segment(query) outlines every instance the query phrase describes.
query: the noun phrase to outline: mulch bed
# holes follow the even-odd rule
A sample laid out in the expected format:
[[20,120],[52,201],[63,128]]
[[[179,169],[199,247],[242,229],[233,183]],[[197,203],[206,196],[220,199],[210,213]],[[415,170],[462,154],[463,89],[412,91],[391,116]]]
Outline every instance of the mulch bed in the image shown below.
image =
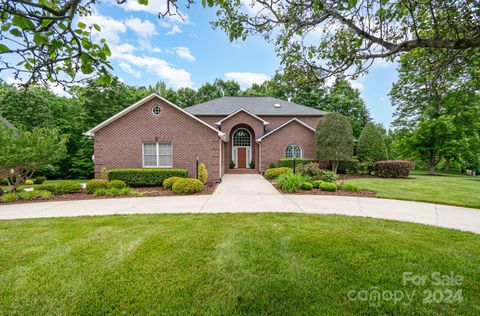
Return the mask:
[[[67,194],[59,195],[53,195],[50,199],[44,200],[20,200],[12,202],[6,203],[0,202],[0,206],[3,205],[15,204],[34,203],[42,202],[61,201],[85,200],[100,199],[116,199],[121,198],[144,197],[167,196],[178,196],[170,190],[166,190],[161,187],[141,187],[137,188],[132,188],[132,190],[142,193],[142,195],[138,196],[133,195],[129,196],[96,196],[92,194],[87,194],[85,190],[82,189],[82,191],[78,193]],[[211,185],[205,185],[204,189],[202,192],[191,194],[192,195],[208,195],[212,194],[215,190],[216,184]]]
[[364,190],[360,190],[356,192],[351,192],[340,188],[333,192],[329,191],[321,191],[323,190],[316,188],[311,189],[313,190],[300,190],[296,192],[292,193],[285,192],[278,187],[276,183],[272,182],[271,182],[274,187],[281,193],[283,194],[306,195],[318,195],[343,196],[366,197],[375,197],[377,193],[370,191]]

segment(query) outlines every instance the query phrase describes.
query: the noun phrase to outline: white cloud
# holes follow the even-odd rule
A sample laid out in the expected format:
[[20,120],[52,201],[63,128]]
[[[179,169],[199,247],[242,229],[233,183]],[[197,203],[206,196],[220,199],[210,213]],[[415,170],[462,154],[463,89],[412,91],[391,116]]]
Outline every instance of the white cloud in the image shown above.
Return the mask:
[[186,60],[190,62],[194,62],[196,60],[189,49],[190,48],[184,47],[176,47],[175,49],[175,53],[181,58]]
[[115,50],[118,53],[133,53],[137,48],[130,44],[126,43],[124,44],[110,44],[109,47],[111,51]]
[[168,36],[173,35],[174,35],[178,33],[182,33],[182,31],[177,25],[173,25],[171,30],[165,34]]
[[[148,5],[142,5],[138,3],[138,0],[127,0],[126,3],[120,5],[121,8],[127,11],[136,11],[145,12],[156,15],[160,13],[165,13],[167,9],[167,1],[159,0],[152,0],[148,2]],[[176,22],[181,23],[189,23],[189,17],[186,13],[180,12],[181,16],[177,14],[175,15],[166,15],[165,19]],[[182,19],[183,16],[183,21]]]
[[133,75],[137,78],[139,78],[141,77],[141,73],[139,71],[135,71],[131,66],[131,65],[124,62],[121,62],[119,65],[120,68],[125,72]]
[[147,38],[154,35],[158,34],[156,30],[156,28],[154,24],[148,20],[146,20],[142,21],[141,19],[137,18],[131,18],[127,20],[126,19],[125,24],[136,33],[143,38]]
[[164,60],[155,57],[147,56],[138,56],[131,54],[119,54],[112,51],[112,57],[116,59],[120,60],[126,64],[140,68],[144,69],[148,72],[158,76],[161,80],[165,80],[169,84],[176,88],[185,87],[192,87],[193,83],[191,80],[191,74],[183,69],[178,69],[174,67]]
[[150,42],[148,40],[144,39],[139,39],[138,42],[139,45],[142,50],[146,50],[151,52],[158,53],[162,52],[162,50],[161,48],[152,46]]
[[244,86],[250,86],[255,83],[260,84],[267,80],[271,79],[270,78],[269,76],[263,73],[241,72],[228,72],[223,75],[228,79],[231,79],[236,81],[240,84]]
[[81,21],[88,25],[98,24],[101,28],[101,31],[99,32],[93,29],[92,33],[97,39],[104,38],[108,41],[106,42],[115,44],[120,42],[120,38],[119,33],[123,33],[126,32],[127,28],[122,22],[109,17],[104,16],[94,11],[91,15],[81,17]]
[[365,87],[360,81],[356,80],[349,80],[350,84],[351,84],[352,88],[360,90],[363,90]]

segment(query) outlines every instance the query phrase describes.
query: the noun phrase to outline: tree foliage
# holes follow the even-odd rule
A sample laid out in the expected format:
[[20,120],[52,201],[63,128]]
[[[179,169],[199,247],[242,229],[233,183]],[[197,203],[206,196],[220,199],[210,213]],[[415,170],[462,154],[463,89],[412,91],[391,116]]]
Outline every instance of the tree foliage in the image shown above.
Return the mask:
[[316,155],[318,160],[329,160],[332,166],[332,170],[336,173],[339,161],[347,161],[352,159],[353,155],[353,132],[350,124],[346,117],[338,113],[331,113],[322,118],[319,122],[316,129]]
[[372,163],[378,161],[387,159],[387,148],[384,141],[383,137],[378,129],[375,124],[371,123],[367,123],[363,129],[358,140],[357,147],[357,156],[360,162],[368,162]]

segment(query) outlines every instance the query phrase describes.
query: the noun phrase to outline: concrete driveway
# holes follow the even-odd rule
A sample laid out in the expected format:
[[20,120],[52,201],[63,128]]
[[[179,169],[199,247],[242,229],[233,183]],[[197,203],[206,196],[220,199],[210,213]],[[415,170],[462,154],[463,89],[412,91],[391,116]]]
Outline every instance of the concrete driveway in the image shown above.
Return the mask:
[[418,202],[371,198],[312,195],[282,195],[267,181],[261,175],[232,175],[226,174],[215,192],[211,195],[176,196],[108,199],[48,202],[6,205],[0,206],[0,219],[10,219],[98,215],[149,213],[213,213],[236,212],[283,212],[321,214],[337,214],[395,220],[418,223],[473,232],[480,234],[480,209],[475,209]]

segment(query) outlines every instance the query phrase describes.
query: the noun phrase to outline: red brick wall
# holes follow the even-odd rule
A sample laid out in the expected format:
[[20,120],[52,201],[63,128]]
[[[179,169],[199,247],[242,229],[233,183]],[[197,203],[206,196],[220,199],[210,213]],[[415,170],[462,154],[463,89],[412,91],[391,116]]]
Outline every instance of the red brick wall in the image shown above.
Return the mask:
[[297,122],[292,122],[268,136],[261,141],[260,148],[261,162],[260,171],[263,171],[268,168],[268,164],[272,162],[278,163],[278,160],[285,157],[285,153],[286,147],[290,144],[297,144],[301,146],[304,158],[315,158],[314,150],[315,146],[314,132]]
[[[209,182],[218,181],[221,176],[221,166],[220,161],[221,149],[220,138],[216,132],[177,109],[158,99],[153,99],[142,105],[96,132],[94,136],[95,176],[100,177],[101,167],[105,165],[108,169],[119,168],[142,168],[142,142],[166,141],[172,143],[173,155],[173,167],[188,169],[190,177],[195,177],[195,155],[199,154],[200,162],[204,162],[209,173]],[[160,116],[154,116],[151,112],[151,108],[155,105],[159,105],[162,109]]]

